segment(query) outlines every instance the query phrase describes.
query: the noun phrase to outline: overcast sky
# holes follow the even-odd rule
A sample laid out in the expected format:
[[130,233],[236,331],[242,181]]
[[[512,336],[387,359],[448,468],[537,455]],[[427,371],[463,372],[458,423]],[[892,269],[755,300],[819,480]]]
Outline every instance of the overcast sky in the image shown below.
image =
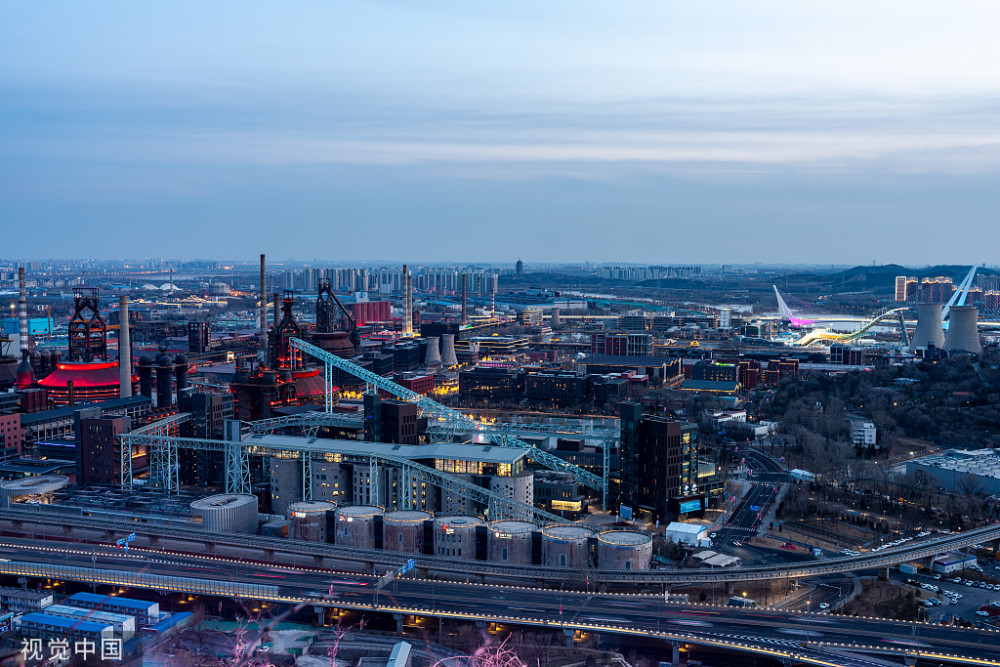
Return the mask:
[[0,226],[4,257],[253,257],[263,250],[275,258],[424,261],[629,261],[640,262],[997,263],[1000,214],[1000,2],[859,1],[565,2],[270,2],[0,2]]

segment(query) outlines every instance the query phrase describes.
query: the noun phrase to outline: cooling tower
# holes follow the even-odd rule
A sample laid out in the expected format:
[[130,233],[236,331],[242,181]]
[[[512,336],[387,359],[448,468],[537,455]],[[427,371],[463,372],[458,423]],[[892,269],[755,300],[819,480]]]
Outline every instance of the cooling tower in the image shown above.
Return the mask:
[[561,327],[561,313],[559,309],[552,309],[551,313],[550,324],[551,329],[554,330]]
[[441,353],[441,362],[443,367],[450,367],[457,366],[458,364],[454,343],[455,334],[442,334],[441,339],[442,346]]
[[911,339],[910,350],[924,349],[932,345],[941,350],[944,345],[944,334],[942,326],[942,303],[927,303],[917,305],[918,315],[918,323]]
[[978,308],[974,306],[952,306],[950,310],[949,330],[944,340],[944,349],[948,351],[963,351],[978,354],[982,351],[978,328]]
[[440,365],[442,361],[438,337],[426,337],[427,349],[424,363],[427,365]]

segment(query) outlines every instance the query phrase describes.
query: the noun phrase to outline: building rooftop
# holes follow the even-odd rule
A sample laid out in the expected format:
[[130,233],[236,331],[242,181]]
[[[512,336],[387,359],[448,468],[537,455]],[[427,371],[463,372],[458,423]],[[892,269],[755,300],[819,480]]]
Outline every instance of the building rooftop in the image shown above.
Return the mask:
[[111,596],[82,592],[70,596],[67,600],[68,602],[77,601],[88,603],[109,605],[113,604],[117,606],[130,608],[138,610],[146,611],[154,606],[158,606],[158,602],[151,602],[122,597]]
[[493,445],[450,443],[439,443],[423,445],[407,445],[350,440],[312,438],[294,436],[257,434],[245,439],[243,443],[280,449],[297,449],[322,453],[336,453],[356,455],[366,455],[373,454],[413,460],[439,459],[473,461],[489,463],[512,464],[526,456],[527,450],[523,448],[504,447]]
[[653,367],[673,363],[676,359],[667,357],[647,356],[637,356],[597,354],[587,357],[578,363],[586,365],[600,365],[615,366],[638,367]]
[[942,454],[923,457],[912,460],[910,464],[920,465],[967,474],[1000,479],[1000,450],[995,449],[965,450],[950,449]]
[[113,627],[106,623],[98,623],[79,619],[54,616],[38,612],[32,612],[22,615],[21,622],[35,623],[44,624],[50,626],[64,628],[68,630],[74,629],[80,631],[98,633],[105,631]]
[[93,403],[84,403],[31,413],[21,414],[21,425],[26,426],[55,420],[72,418],[74,412],[82,408],[99,407],[106,413],[108,412],[151,403],[150,398],[143,396],[134,396],[123,398],[114,399]]

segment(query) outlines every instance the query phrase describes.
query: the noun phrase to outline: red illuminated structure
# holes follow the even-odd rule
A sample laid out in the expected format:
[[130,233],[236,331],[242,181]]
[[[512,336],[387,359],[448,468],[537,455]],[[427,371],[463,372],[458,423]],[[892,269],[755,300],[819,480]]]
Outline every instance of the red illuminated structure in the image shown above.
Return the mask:
[[47,389],[49,400],[56,405],[66,405],[70,403],[83,403],[100,401],[121,397],[118,361],[107,361],[107,325],[100,314],[98,289],[91,287],[74,287],[74,310],[69,323],[69,361],[57,363],[54,371],[38,382],[37,386]]
[[94,361],[90,362],[62,362],[57,364],[56,370],[36,384],[47,390],[49,399],[56,405],[68,405],[70,397],[70,382],[75,403],[96,402],[120,397],[119,365],[117,361]]

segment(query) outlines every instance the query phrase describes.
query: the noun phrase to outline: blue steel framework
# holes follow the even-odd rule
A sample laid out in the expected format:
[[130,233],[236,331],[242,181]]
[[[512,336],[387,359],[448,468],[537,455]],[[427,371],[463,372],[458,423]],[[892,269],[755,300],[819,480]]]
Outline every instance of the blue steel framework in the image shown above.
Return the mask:
[[[530,458],[550,469],[569,472],[577,476],[583,484],[602,493],[602,500],[606,510],[608,502],[608,486],[610,455],[610,442],[615,436],[610,430],[600,430],[600,437],[604,437],[604,467],[603,476],[598,476],[549,453],[522,440],[517,436],[544,433],[570,433],[583,435],[581,431],[562,426],[506,424],[500,425],[485,424],[461,412],[445,406],[372,372],[298,338],[292,337],[289,342],[291,346],[323,362],[327,411],[332,410],[333,383],[332,379],[334,367],[364,381],[370,387],[376,387],[403,400],[417,404],[424,416],[437,422],[432,428],[456,432],[466,431],[485,434],[497,445],[508,447],[518,447],[528,450]],[[599,430],[591,429],[592,435],[597,435]]]

